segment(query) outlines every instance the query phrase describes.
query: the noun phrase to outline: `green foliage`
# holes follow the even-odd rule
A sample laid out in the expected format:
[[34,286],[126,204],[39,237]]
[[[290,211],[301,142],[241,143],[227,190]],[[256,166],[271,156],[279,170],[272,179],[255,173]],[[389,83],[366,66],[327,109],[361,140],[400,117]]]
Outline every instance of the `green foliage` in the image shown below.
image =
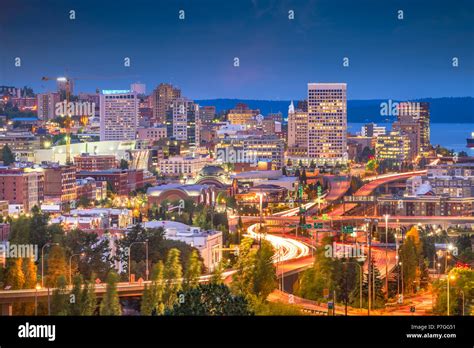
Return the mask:
[[23,267],[25,278],[25,282],[23,286],[24,289],[33,289],[36,287],[38,279],[37,278],[37,267],[34,262],[32,258],[27,258],[23,259]]
[[8,145],[4,145],[1,152],[1,157],[4,165],[7,166],[15,162],[15,157],[12,151]]
[[243,296],[234,296],[226,285],[222,284],[199,284],[198,286],[179,293],[179,298],[183,300],[175,303],[171,309],[165,313],[172,315],[195,316],[239,316],[252,315],[248,308],[248,304],[246,300]]
[[68,303],[69,296],[66,287],[67,283],[66,279],[64,275],[60,275],[56,281],[56,287],[53,291],[51,302],[51,315],[62,316],[68,315],[69,304]]
[[183,288],[185,291],[198,285],[198,280],[202,273],[202,269],[203,265],[199,257],[199,254],[197,250],[193,250],[189,257],[187,264],[187,268],[185,274],[183,285]]
[[277,287],[276,273],[276,269],[272,261],[274,253],[272,246],[268,241],[262,240],[259,250],[252,248],[253,240],[249,238],[244,238],[239,247],[239,255],[235,267],[237,272],[233,275],[232,290],[236,293],[250,298],[255,297],[262,301]]
[[252,306],[256,316],[298,316],[303,315],[300,308],[294,305],[276,302],[269,302],[263,301],[265,302],[258,302]]
[[166,261],[164,270],[165,288],[164,287],[163,301],[166,308],[171,308],[175,304],[177,297],[177,293],[181,290],[182,286],[181,282],[182,274],[182,267],[180,261],[180,251],[174,248],[169,250]]
[[108,239],[100,239],[96,233],[82,231],[78,229],[74,229],[67,234],[64,238],[64,244],[67,250],[69,250],[69,256],[75,254],[82,254],[83,256],[77,256],[73,258],[73,271],[76,270],[87,279],[94,275],[104,281],[113,264],[110,255],[110,248]]
[[129,169],[129,162],[127,160],[123,159],[121,159],[120,162],[119,166],[121,170]]
[[19,258],[8,258],[7,263],[5,281],[6,285],[9,286],[13,290],[22,289],[25,283],[25,276],[23,270],[23,259]]
[[274,251],[272,246],[267,240],[262,240],[261,245],[256,254],[254,262],[255,266],[253,270],[253,294],[262,300],[266,299],[271,292],[277,287],[277,283],[276,268],[273,262]]
[[81,315],[86,316],[91,316],[95,314],[97,307],[97,300],[95,292],[94,281],[94,275],[92,275],[90,281],[85,283],[82,290],[81,297],[82,307],[81,311]]
[[100,307],[100,316],[116,316],[121,315],[122,311],[121,306],[119,300],[117,289],[118,275],[112,271],[108,273],[107,279],[106,292],[102,300]]
[[163,277],[164,275],[164,269],[163,264],[161,261],[154,265],[152,276],[152,282],[150,287],[146,286],[144,292],[142,299],[141,310],[141,315],[160,315],[164,313],[163,295],[164,287]]
[[84,305],[83,301],[84,299],[82,295],[82,284],[83,280],[81,275],[76,275],[73,279],[73,285],[70,296],[70,301],[69,305],[68,314],[71,315],[77,316],[81,315],[84,310]]
[[59,277],[63,276],[64,278],[68,273],[64,249],[60,246],[56,245],[53,245],[50,250],[47,256],[47,270],[46,274],[45,285],[52,288],[57,287]]
[[[458,267],[453,269],[449,272],[449,276],[454,277],[450,281],[450,315],[462,315],[463,311],[463,303],[464,305],[464,315],[471,315],[472,311],[472,305],[474,298],[474,271],[471,269]],[[447,315],[447,284],[446,279],[441,279],[433,282],[433,292],[436,299],[433,308],[433,312],[438,315]],[[463,301],[463,293],[464,295],[464,304]]]

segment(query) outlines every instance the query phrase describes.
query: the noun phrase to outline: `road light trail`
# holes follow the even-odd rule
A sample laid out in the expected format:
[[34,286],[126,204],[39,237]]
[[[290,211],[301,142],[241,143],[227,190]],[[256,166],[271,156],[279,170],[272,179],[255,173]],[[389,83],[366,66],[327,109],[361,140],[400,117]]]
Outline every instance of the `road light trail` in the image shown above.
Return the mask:
[[270,242],[276,251],[272,261],[276,262],[282,262],[304,257],[309,255],[310,251],[309,247],[303,243],[296,240],[291,239],[268,234],[265,235],[254,231],[258,224],[254,224],[249,226],[247,230],[247,236],[257,240],[262,238]]

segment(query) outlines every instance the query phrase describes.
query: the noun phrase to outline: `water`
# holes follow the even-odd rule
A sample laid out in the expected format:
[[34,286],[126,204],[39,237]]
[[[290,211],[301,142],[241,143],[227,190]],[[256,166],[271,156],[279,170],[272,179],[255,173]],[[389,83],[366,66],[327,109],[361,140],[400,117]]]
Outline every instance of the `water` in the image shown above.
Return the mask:
[[[474,133],[474,124],[437,123],[433,123],[430,125],[431,131],[431,144],[434,146],[439,145],[448,149],[452,149],[458,152],[463,151],[467,152],[470,156],[474,156],[474,148],[466,148],[466,138],[470,137],[472,131]],[[360,132],[361,127],[366,123],[348,123],[348,131],[352,133]],[[387,130],[391,129],[391,123],[380,123],[379,126],[385,126]]]

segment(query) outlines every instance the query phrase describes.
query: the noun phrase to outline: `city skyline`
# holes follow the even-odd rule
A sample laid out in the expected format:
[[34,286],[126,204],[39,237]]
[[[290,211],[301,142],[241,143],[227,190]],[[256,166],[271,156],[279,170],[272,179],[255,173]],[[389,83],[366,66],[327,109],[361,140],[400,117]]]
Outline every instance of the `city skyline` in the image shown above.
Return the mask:
[[[55,89],[51,82],[41,82],[41,76],[78,76],[76,91],[91,92],[100,89],[124,89],[137,80],[146,83],[149,93],[160,81],[166,81],[187,91],[185,96],[194,99],[234,98],[263,100],[300,99],[304,95],[307,82],[344,82],[351,86],[347,99],[409,99],[431,97],[472,96],[474,50],[470,44],[474,38],[472,11],[466,11],[462,7],[444,6],[445,2],[437,1],[425,7],[422,3],[398,2],[387,6],[369,1],[332,3],[325,1],[295,2],[247,1],[229,4],[225,8],[215,1],[199,3],[185,2],[179,5],[138,2],[131,17],[124,2],[111,8],[104,3],[97,4],[86,1],[76,4],[51,1],[46,5],[34,2],[5,5],[0,16],[4,37],[0,65],[0,79],[6,85],[30,85],[39,93]],[[15,57],[21,58],[21,67],[14,67]],[[336,11],[342,5],[350,17]],[[69,19],[69,10],[75,10],[75,19]],[[458,58],[458,67],[452,67],[452,58]],[[130,57],[130,67],[124,67],[124,60]],[[179,10],[184,10],[184,19],[179,19]],[[403,19],[398,19],[398,10],[403,10]],[[234,66],[234,58],[239,58],[239,67]],[[294,11],[294,19],[289,19],[289,11]],[[465,6],[472,7],[466,0]]]

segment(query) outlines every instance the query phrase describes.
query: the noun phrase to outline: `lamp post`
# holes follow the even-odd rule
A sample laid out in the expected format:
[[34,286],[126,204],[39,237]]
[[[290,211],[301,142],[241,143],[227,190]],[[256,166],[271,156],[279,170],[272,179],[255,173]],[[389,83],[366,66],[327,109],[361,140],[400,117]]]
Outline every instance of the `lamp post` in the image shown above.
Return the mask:
[[82,257],[86,254],[84,253],[75,253],[77,254],[72,254],[69,259],[69,284],[72,284],[72,258],[75,256],[82,256]]
[[261,239],[263,227],[263,198],[265,195],[266,194],[261,191],[257,193],[257,196],[259,196],[260,217],[260,227],[259,232],[260,236],[259,240],[261,246]]
[[128,263],[129,283],[131,283],[131,247],[135,244],[145,244],[146,252],[146,279],[147,281],[149,276],[148,261],[148,240],[147,240],[143,242],[132,242],[129,247],[128,250]]
[[456,279],[455,275],[452,275],[448,273],[447,278],[447,316],[450,316],[450,280],[454,280]]
[[58,243],[49,243],[49,242],[44,245],[43,244],[42,251],[42,263],[41,280],[41,286],[44,287],[44,249],[46,246],[59,245]]
[[35,291],[35,316],[37,316],[37,309],[38,305],[37,300],[37,296],[38,290],[42,289],[40,284],[36,284]]

